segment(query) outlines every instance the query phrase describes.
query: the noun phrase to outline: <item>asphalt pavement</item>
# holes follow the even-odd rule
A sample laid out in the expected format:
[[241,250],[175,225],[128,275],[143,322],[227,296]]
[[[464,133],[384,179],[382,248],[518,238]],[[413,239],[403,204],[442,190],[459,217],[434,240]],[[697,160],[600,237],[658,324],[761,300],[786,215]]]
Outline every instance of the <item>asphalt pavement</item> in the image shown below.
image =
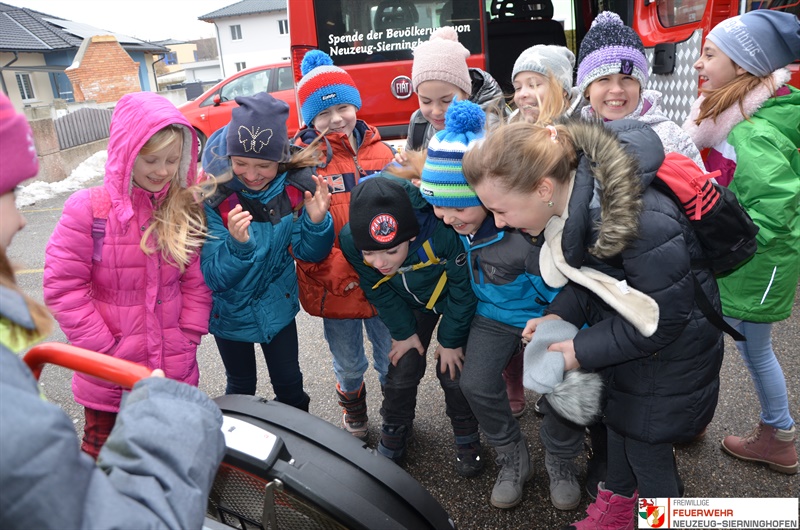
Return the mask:
[[[410,447],[405,468],[443,505],[460,529],[556,529],[582,517],[590,500],[585,495],[578,509],[566,512],[557,510],[550,504],[547,472],[544,468],[544,454],[538,435],[541,420],[531,408],[539,395],[527,391],[528,409],[519,421],[527,438],[535,468],[535,476],[526,486],[522,503],[512,510],[494,509],[488,501],[496,475],[493,450],[485,446],[483,452],[486,468],[481,476],[471,479],[462,478],[455,473],[452,432],[444,410],[444,399],[434,372],[434,363],[429,362],[427,372],[420,387],[415,425],[415,439]],[[750,378],[732,341],[728,338],[721,376],[722,384],[716,415],[703,440],[677,448],[678,468],[685,483],[686,497],[800,497],[800,475],[788,476],[771,471],[764,466],[737,460],[723,454],[719,441],[728,434],[745,435],[757,424],[759,411],[758,401]],[[18,267],[18,281],[22,289],[40,301],[42,297],[42,270],[44,263],[44,250],[68,195],[64,194],[23,208],[28,224],[11,245],[9,256]],[[323,335],[321,320],[300,312],[297,320],[305,387],[311,398],[310,412],[336,425],[341,421],[330,357]],[[800,420],[800,309],[796,296],[793,316],[775,325],[773,333],[774,346],[786,376],[791,409],[796,420]],[[60,405],[73,420],[77,431],[82,430],[82,410],[72,399],[69,371],[58,367],[46,367],[40,382],[48,399]],[[225,382],[224,369],[211,336],[205,336],[197,353],[201,372],[200,388],[213,397],[224,393]],[[380,392],[376,374],[371,368],[366,376],[369,412],[371,420],[369,445],[375,446],[379,435]],[[258,395],[273,398],[263,358],[259,358]],[[64,334],[57,328],[47,340],[65,342]],[[585,476],[585,457],[578,461],[582,480]]]

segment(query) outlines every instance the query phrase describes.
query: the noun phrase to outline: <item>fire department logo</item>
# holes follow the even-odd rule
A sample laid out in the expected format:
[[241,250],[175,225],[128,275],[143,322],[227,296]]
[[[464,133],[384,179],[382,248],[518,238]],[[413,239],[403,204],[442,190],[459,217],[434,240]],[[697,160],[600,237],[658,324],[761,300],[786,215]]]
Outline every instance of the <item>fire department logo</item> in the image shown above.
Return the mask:
[[394,240],[397,233],[397,221],[391,214],[379,214],[374,217],[370,224],[370,236],[377,242],[383,244],[389,243]]
[[665,522],[666,507],[655,505],[655,499],[648,499],[640,499],[639,516],[640,518],[645,519],[649,528],[662,528]]
[[411,79],[407,76],[402,75],[395,78],[391,81],[391,90],[393,95],[398,99],[403,100],[409,98],[413,92]]

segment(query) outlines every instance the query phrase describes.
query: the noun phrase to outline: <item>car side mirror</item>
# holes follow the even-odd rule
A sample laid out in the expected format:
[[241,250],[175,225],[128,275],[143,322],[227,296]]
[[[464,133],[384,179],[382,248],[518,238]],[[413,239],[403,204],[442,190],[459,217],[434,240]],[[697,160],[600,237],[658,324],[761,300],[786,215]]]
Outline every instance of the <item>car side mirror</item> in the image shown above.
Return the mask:
[[215,94],[213,98],[214,107],[215,106],[219,106],[221,102],[221,98],[220,94]]

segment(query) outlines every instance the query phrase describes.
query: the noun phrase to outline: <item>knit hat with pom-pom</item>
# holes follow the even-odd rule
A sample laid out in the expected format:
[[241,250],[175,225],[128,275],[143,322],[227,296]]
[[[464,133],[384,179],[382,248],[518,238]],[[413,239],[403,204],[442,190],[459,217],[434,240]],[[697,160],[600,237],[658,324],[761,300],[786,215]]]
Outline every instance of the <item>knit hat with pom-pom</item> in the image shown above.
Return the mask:
[[303,76],[297,86],[297,92],[303,120],[307,125],[311,125],[315,117],[324,110],[332,106],[342,104],[352,104],[359,110],[362,104],[360,94],[351,76],[344,70],[334,65],[333,61],[329,55],[319,50],[312,50],[305,55],[301,64],[301,71]]
[[463,174],[462,164],[463,154],[484,137],[484,125],[486,117],[480,106],[467,100],[461,101],[454,100],[447,110],[445,117],[445,129],[437,133],[428,144],[427,156],[421,176],[420,192],[427,202],[435,206],[455,208],[464,208],[482,205],[480,200],[467,182]]
[[469,96],[472,92],[472,84],[466,60],[471,53],[458,41],[458,34],[452,26],[445,26],[434,31],[428,41],[419,44],[413,51],[414,57],[412,67],[412,84],[415,91],[422,82],[434,80],[443,81],[456,86]]
[[594,80],[607,75],[618,74],[630,75],[638,81],[642,89],[646,88],[648,77],[648,65],[642,41],[632,28],[625,26],[621,18],[616,13],[605,11],[597,15],[581,44],[579,54],[579,63],[577,75],[577,85],[582,95]]

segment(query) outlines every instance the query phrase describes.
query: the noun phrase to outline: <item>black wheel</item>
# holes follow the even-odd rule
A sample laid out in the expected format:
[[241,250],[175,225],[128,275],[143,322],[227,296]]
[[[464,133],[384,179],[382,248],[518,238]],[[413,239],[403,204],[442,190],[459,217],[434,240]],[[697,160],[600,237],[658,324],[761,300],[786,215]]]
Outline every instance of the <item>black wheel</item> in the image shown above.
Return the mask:
[[200,162],[202,158],[202,154],[207,140],[206,136],[201,132],[199,130],[195,129],[197,136],[198,153],[197,154],[197,161]]

